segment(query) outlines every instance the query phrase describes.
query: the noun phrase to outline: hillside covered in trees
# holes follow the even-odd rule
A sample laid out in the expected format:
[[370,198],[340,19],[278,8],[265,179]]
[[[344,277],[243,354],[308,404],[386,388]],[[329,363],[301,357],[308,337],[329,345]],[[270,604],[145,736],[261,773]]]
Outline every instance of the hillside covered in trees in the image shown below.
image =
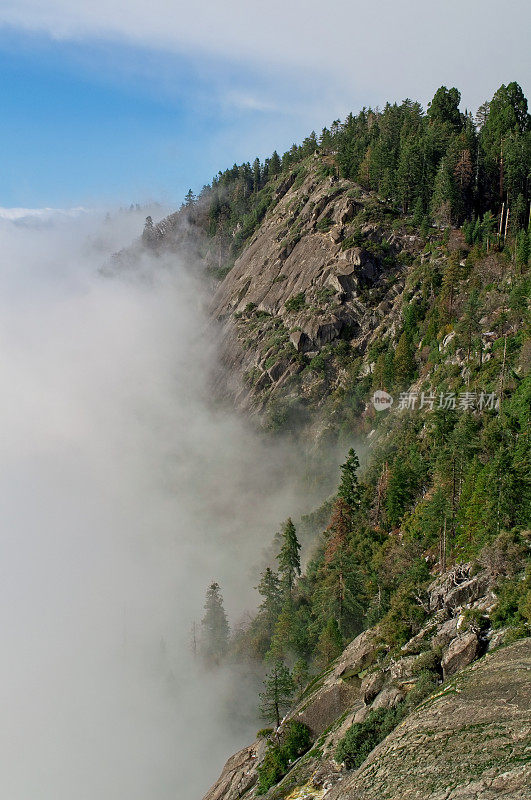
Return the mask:
[[[447,575],[485,575],[492,598],[488,606],[459,607],[466,630],[475,632],[480,655],[500,630],[506,644],[531,634],[531,573],[529,565],[531,515],[529,426],[531,402],[529,311],[531,128],[526,100],[517,82],[503,86],[473,115],[459,110],[460,91],[441,87],[425,111],[413,100],[348,116],[282,154],[222,171],[196,198],[190,191],[181,210],[160,224],[147,223],[143,242],[153,250],[193,234],[211,275],[219,281],[212,308],[224,331],[223,360],[241,385],[234,393],[271,434],[309,440],[317,456],[331,445],[344,451],[336,494],[300,520],[288,519],[276,533],[257,576],[258,610],[248,623],[229,629],[218,584],[209,589],[202,629],[202,654],[210,667],[234,660],[264,671],[265,681],[260,707],[266,722],[278,728],[285,713],[327,675],[350,642],[375,630],[374,664],[392,664],[433,619],[432,586]],[[337,760],[353,770],[444,677],[445,648],[428,651],[422,670],[424,685],[369,719],[354,723],[337,752]],[[294,717],[282,737],[263,732],[268,742],[254,793],[266,794],[312,744],[312,730]],[[387,406],[373,401],[379,392]]]
[[[218,269],[227,270],[272,205],[277,178],[290,173],[316,152],[322,157],[320,174],[341,176],[377,193],[402,214],[411,215],[416,224],[458,225],[474,220],[477,236],[485,214],[484,233],[497,234],[499,221],[504,235],[509,231],[515,234],[528,226],[530,127],[527,100],[518,84],[514,82],[500,87],[491,100],[484,103],[475,113],[459,111],[461,95],[457,88],[440,87],[425,112],[419,103],[406,99],[400,104],[387,104],[383,110],[364,108],[356,115],[350,114],[343,122],[336,120],[318,136],[313,132],[299,145],[294,145],[281,156],[275,151],[270,158],[234,166],[218,174],[196,197],[190,189],[183,206],[193,220],[215,240]],[[168,223],[162,223],[159,234],[167,233]],[[157,238],[149,225],[147,235]],[[496,219],[503,210],[503,219]]]

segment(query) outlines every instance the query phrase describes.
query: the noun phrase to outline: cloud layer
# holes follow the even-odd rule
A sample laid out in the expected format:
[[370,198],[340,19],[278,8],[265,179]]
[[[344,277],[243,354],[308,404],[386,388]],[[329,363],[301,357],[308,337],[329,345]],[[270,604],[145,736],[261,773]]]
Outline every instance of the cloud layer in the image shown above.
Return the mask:
[[342,94],[353,93],[362,100],[402,99],[407,93],[426,101],[441,83],[460,85],[465,101],[473,109],[502,82],[517,79],[524,80],[529,73],[529,50],[526,39],[530,7],[522,0],[512,0],[502,12],[495,0],[439,3],[414,0],[402,4],[385,0],[370,4],[356,0],[348,4],[341,0],[332,0],[325,6],[316,0],[305,2],[273,0],[266,5],[233,0],[226,3],[204,0],[194,5],[157,0],[147,5],[137,0],[128,3],[126,14],[121,0],[70,3],[65,0],[49,0],[44,4],[35,0],[4,0],[0,12],[0,21],[29,30],[44,31],[57,38],[108,37],[127,40],[143,47],[169,49],[200,57],[216,57],[258,66],[263,70],[295,69],[305,83],[326,74]]

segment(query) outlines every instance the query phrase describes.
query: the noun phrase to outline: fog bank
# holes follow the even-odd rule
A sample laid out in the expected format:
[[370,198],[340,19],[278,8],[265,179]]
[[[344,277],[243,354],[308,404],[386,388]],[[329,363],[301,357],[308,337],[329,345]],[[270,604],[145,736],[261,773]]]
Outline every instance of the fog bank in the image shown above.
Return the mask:
[[200,618],[206,585],[214,578],[221,582],[232,622],[250,602],[251,568],[283,518],[303,507],[306,501],[287,477],[295,472],[287,448],[265,444],[236,417],[211,407],[208,379],[216,339],[203,314],[203,282],[175,257],[143,263],[140,270],[109,278],[98,271],[114,250],[126,244],[142,229],[140,215],[121,213],[109,220],[92,213],[43,221],[0,219],[1,497],[0,526],[1,748],[0,797],[16,800],[175,800],[200,798],[229,754],[255,730],[254,696],[242,689],[240,716],[231,707],[236,679],[225,672],[202,675],[189,650],[190,623]]

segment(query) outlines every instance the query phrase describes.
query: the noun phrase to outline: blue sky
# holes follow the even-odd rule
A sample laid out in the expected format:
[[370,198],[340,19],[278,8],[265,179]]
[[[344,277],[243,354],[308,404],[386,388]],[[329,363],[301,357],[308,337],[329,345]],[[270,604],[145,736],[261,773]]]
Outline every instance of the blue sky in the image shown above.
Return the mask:
[[426,104],[440,84],[457,85],[463,93],[463,105],[474,109],[503,82],[518,79],[526,92],[525,77],[530,74],[526,35],[529,10],[524,0],[512,0],[504,13],[507,25],[500,27],[497,3],[449,0],[443,6],[414,0],[398,4],[382,0],[370,7],[358,1],[330,0],[326,8],[311,0],[302,5],[296,0],[257,2],[199,0],[193,7],[171,0],[152,0],[148,7],[139,0],[130,0],[126,8],[119,0],[44,0],[0,0],[0,206],[55,207],[158,201],[174,206],[191,186],[196,191],[221,168],[283,149],[350,110],[410,96]]
[[[0,152],[2,181],[0,206],[69,206],[78,204],[143,202],[151,198],[172,203],[179,202],[190,185],[197,190],[220,168],[267,152],[276,145],[288,147],[292,138],[304,135],[311,120],[263,101],[263,107],[247,92],[246,84],[231,75],[231,64],[222,64],[223,76],[212,64],[206,73],[193,60],[125,45],[93,42],[76,44],[49,41],[46,37],[9,32],[0,37],[0,70],[2,90],[2,117],[0,123]],[[254,91],[265,92],[258,74],[250,82]],[[232,87],[232,94],[220,89],[220,80],[224,87]],[[219,85],[214,85],[210,77],[215,72]]]

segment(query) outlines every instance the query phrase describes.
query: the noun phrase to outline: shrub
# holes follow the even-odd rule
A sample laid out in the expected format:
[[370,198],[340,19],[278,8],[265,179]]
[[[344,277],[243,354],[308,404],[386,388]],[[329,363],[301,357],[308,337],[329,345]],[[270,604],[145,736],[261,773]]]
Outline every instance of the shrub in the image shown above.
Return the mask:
[[363,763],[370,753],[394,728],[399,720],[399,709],[378,709],[370,712],[367,717],[362,723],[354,723],[337,746],[335,758],[340,763],[344,763],[348,769],[355,769]]
[[269,740],[264,759],[257,769],[259,778],[257,794],[262,795],[281,780],[288,771],[290,763],[305,753],[311,745],[311,741],[309,728],[303,723],[290,720],[285,724],[279,741]]
[[488,628],[490,623],[488,617],[482,614],[479,609],[468,609],[464,612],[463,619],[463,626],[464,630],[472,631],[478,634],[484,633]]
[[424,699],[434,691],[438,684],[437,678],[432,672],[422,671],[414,687],[408,694],[407,698],[393,709],[379,709],[371,711],[363,722],[353,724],[338,744],[335,756],[336,760],[340,763],[344,762],[348,769],[356,769],[361,765],[372,751],[401,721],[409,713]]
[[327,232],[333,224],[332,220],[328,217],[325,217],[319,221],[316,226],[316,230],[320,232]]
[[286,302],[285,305],[286,310],[289,311],[296,312],[302,309],[306,304],[305,292],[301,292],[289,298]]
[[440,648],[435,649],[431,649],[423,653],[421,653],[414,663],[412,671],[414,675],[420,675],[426,672],[431,673],[438,673],[441,669],[441,661],[442,653]]
[[522,627],[531,623],[531,568],[528,568],[527,574],[523,580],[518,578],[504,580],[496,588],[498,603],[491,615],[493,626],[497,628],[507,626]]
[[349,236],[344,239],[341,245],[341,249],[345,250],[349,249],[353,247],[358,247],[362,246],[364,242],[364,238],[362,232],[356,232]]

